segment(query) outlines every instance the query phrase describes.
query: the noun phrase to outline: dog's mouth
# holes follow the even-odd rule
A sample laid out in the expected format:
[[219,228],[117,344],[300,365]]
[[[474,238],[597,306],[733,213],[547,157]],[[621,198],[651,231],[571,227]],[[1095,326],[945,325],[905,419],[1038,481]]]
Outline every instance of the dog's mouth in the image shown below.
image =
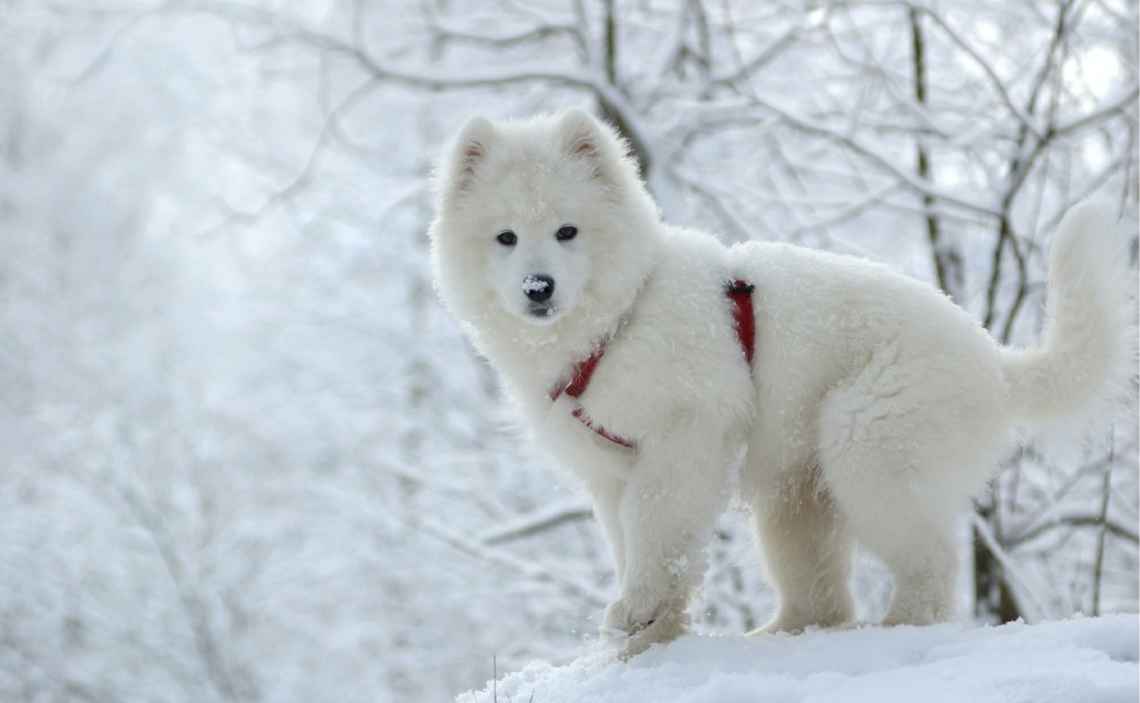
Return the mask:
[[558,309],[553,304],[533,303],[527,306],[527,314],[530,319],[541,324],[552,323],[558,314]]

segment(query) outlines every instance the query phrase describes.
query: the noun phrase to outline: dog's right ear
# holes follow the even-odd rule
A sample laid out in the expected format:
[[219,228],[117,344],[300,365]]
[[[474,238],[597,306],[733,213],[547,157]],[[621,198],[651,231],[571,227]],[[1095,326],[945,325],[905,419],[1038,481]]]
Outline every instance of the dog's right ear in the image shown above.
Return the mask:
[[444,196],[450,198],[468,191],[477,179],[482,165],[486,158],[489,148],[495,137],[495,128],[490,121],[482,117],[474,117],[467,122],[460,132],[451,149],[444,185]]

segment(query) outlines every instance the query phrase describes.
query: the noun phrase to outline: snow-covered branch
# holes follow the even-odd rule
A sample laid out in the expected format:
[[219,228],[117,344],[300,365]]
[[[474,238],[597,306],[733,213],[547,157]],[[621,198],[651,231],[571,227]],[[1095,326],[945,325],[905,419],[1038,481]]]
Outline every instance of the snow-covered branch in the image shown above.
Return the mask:
[[468,539],[450,529],[431,521],[415,520],[410,523],[415,528],[444,542],[459,551],[471,557],[495,566],[506,568],[536,583],[550,585],[573,597],[581,600],[585,605],[596,608],[604,607],[608,602],[607,595],[575,576],[563,573],[558,569],[515,557],[504,550],[486,546],[480,542]]
[[556,505],[510,520],[504,524],[483,532],[478,539],[485,545],[492,546],[530,537],[569,523],[591,518],[593,513],[591,508],[577,501]]

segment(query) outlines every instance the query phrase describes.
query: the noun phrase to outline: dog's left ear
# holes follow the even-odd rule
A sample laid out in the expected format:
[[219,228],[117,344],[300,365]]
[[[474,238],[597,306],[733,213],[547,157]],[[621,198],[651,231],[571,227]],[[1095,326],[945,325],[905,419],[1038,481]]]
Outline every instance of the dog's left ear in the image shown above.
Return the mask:
[[621,163],[624,151],[620,138],[608,127],[581,109],[571,109],[562,114],[559,123],[559,132],[564,153],[572,159],[585,161],[593,167],[592,174],[596,179],[613,180],[614,174],[606,172],[609,165]]

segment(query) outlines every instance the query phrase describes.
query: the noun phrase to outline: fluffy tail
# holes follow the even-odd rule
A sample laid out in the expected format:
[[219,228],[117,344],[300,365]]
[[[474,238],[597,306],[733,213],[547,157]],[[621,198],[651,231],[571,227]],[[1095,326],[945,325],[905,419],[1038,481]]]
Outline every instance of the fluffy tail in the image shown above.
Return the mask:
[[1047,322],[1043,344],[1037,349],[1002,349],[1002,363],[1010,388],[1012,410],[1020,420],[1036,424],[1080,418],[1125,388],[1135,373],[1136,334],[1131,293],[1137,282],[1129,276],[1128,256],[1117,228],[1108,220],[1104,209],[1086,203],[1073,208],[1064,218],[1053,240],[1050,259]]

